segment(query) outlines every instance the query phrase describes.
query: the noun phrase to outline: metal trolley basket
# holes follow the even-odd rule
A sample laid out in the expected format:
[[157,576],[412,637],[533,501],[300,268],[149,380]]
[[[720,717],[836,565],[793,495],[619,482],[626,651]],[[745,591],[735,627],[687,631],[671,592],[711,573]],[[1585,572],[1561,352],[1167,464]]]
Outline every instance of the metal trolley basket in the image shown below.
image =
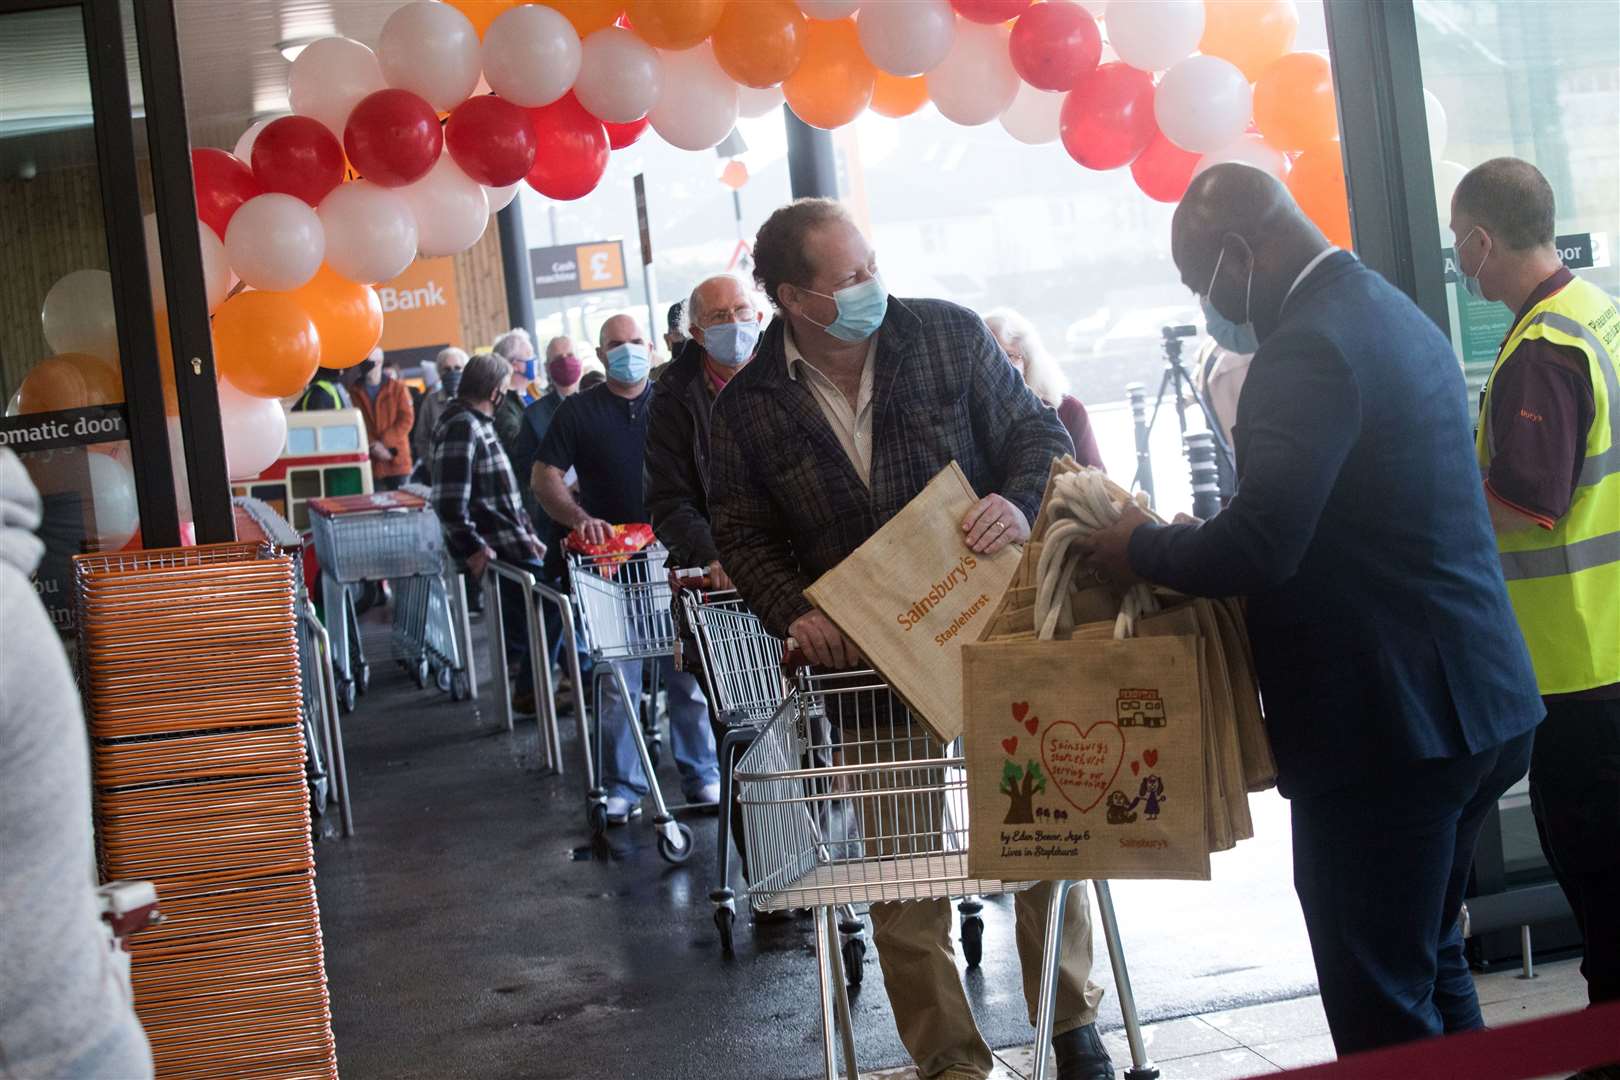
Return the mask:
[[706,592],[688,588],[679,594],[686,623],[696,640],[704,689],[712,710],[726,730],[717,751],[721,786],[718,818],[717,885],[710,893],[723,952],[733,952],[733,926],[736,914],[735,894],[730,885],[731,844],[730,838],[733,783],[732,756],[752,744],[790,694],[792,684],[783,671],[784,641],[768,633],[734,590]]
[[[849,1080],[858,1075],[844,968],[851,958],[840,951],[834,909],[845,905],[991,895],[1020,891],[1034,884],[974,879],[967,874],[968,806],[965,764],[958,741],[943,745],[873,671],[820,675],[800,673],[796,687],[745,753],[736,770],[751,879],[749,900],[757,912],[814,908],[826,1078],[833,1080],[839,1058]],[[1057,957],[1069,882],[1052,889],[1043,953],[1034,1078],[1045,1080],[1057,981]],[[1106,882],[1096,882],[1100,914],[1133,1055],[1132,1080],[1151,1080],[1159,1075],[1146,1060]]]
[[[394,641],[405,650],[401,658],[427,675],[420,663],[437,651],[443,667],[452,673],[449,689],[465,697],[468,688],[454,631],[450,624],[448,595],[443,578],[444,554],[440,522],[425,498],[418,491],[400,491],[310,500],[308,505],[315,547],[321,568],[322,599],[332,643],[338,696],[345,710],[353,710],[356,694],[365,692],[369,684],[369,668],[361,644],[352,586],[366,581],[389,580],[402,590],[395,609]],[[435,580],[442,619],[432,619]],[[442,621],[442,630],[430,638],[428,625]]]
[[594,768],[587,778],[588,816],[593,836],[600,837],[606,832],[606,797],[602,782],[602,680],[612,677],[629,714],[628,721],[654,806],[658,853],[669,863],[682,863],[692,854],[691,828],[676,820],[661,791],[649,736],[642,728],[638,701],[632,699],[618,664],[673,656],[677,639],[670,605],[673,589],[666,572],[667,550],[656,542],[637,552],[602,555],[569,554],[570,581],[581,631],[593,667],[591,716],[596,719],[594,738],[597,750],[588,757]]

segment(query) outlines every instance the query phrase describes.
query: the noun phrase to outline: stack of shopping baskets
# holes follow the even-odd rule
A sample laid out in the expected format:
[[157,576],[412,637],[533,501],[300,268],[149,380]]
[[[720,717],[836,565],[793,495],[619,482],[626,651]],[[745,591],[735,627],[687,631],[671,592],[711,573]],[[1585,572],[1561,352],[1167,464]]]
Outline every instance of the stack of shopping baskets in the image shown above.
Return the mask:
[[353,709],[356,697],[368,689],[370,668],[361,646],[354,588],[365,582],[390,581],[396,593],[393,638],[397,656],[423,687],[432,681],[458,701],[467,698],[471,690],[446,566],[440,522],[428,502],[425,488],[407,488],[397,491],[309,500],[310,518],[316,552],[321,568],[322,598],[337,677],[337,695],[345,711]]

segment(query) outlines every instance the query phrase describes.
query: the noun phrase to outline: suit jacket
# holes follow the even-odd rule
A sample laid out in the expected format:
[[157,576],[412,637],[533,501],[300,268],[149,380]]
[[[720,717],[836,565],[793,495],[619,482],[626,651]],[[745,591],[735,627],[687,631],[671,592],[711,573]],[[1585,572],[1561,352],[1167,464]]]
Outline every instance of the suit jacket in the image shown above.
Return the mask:
[[406,476],[412,471],[411,435],[414,418],[414,411],[408,386],[397,378],[384,380],[374,402],[362,386],[351,396],[355,407],[363,414],[369,437],[383,443],[395,455],[388,461],[372,461],[373,475],[380,477]]
[[1249,628],[1283,795],[1307,796],[1372,778],[1387,765],[1473,755],[1533,729],[1544,715],[1527,651],[1508,601],[1474,454],[1464,381],[1449,342],[1409,299],[1346,252],[1325,259],[1294,291],[1250,365],[1234,426],[1239,488],[1228,508],[1201,526],[1148,526],[1133,535],[1129,556],[1139,575],[1205,597],[1246,593]]
[[712,398],[706,382],[702,348],[688,341],[657,380],[650,410],[645,459],[645,498],[652,525],[661,543],[670,550],[671,566],[686,567],[706,566],[720,557],[709,522],[709,495],[710,435]]
[[808,388],[788,374],[783,346],[785,322],[778,317],[766,330],[753,361],[735,376],[714,402],[710,501],[714,535],[725,570],[770,632],[782,636],[792,621],[812,609],[802,590],[845,558],[920,492],[927,482],[954,458],[979,494],[1001,493],[1033,522],[1054,457],[1072,451],[1070,439],[1055,413],[1028,390],[976,313],[943,301],[890,299],[874,360],[871,487],[861,481]]

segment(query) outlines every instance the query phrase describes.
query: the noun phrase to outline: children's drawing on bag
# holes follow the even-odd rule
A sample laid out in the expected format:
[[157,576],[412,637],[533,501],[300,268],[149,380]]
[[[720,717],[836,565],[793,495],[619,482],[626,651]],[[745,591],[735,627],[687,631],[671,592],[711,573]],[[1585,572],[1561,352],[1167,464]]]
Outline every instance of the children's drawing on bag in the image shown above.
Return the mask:
[[[1117,788],[1107,795],[1106,823],[1120,825],[1132,823],[1138,820],[1137,807],[1142,807],[1140,817],[1147,821],[1156,820],[1167,798],[1162,778],[1156,774],[1151,773],[1141,778],[1137,796],[1133,798]],[[1140,776],[1144,761],[1150,769],[1157,765],[1158,757],[1157,747],[1143,751],[1141,758],[1130,761],[1132,776]]]

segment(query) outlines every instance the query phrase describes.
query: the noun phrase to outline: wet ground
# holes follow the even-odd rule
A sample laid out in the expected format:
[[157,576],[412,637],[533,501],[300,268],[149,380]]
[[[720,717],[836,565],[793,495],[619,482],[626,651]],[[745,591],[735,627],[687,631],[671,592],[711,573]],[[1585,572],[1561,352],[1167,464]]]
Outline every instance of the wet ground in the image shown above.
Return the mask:
[[[569,772],[561,778],[541,776],[534,720],[507,733],[485,683],[482,706],[419,690],[390,661],[374,659],[372,691],[344,721],[357,836],[339,839],[333,812],[317,847],[319,889],[340,1066],[348,1078],[536,1078],[645,1077],[789,1080],[820,1074],[819,1011],[809,919],[755,926],[742,914],[734,959],[722,959],[707,897],[715,871],[714,817],[691,817],[697,848],[688,864],[673,868],[659,858],[646,823],[611,831],[608,858],[589,851],[580,773],[567,716],[564,735]],[[1116,882],[1114,894],[1139,1008],[1150,1021],[1300,996],[1315,989],[1302,924],[1290,890],[1286,804],[1269,795],[1254,799],[1258,838],[1214,859],[1214,882]],[[1012,939],[1011,903],[987,903],[985,959],[965,982],[987,1040],[998,1049],[1029,1042]],[[906,1062],[892,1026],[878,965],[870,955],[854,1009],[862,1068]],[[1096,979],[1110,988],[1101,1026],[1120,1026],[1099,933]],[[372,627],[369,653],[381,658],[387,646]]]

